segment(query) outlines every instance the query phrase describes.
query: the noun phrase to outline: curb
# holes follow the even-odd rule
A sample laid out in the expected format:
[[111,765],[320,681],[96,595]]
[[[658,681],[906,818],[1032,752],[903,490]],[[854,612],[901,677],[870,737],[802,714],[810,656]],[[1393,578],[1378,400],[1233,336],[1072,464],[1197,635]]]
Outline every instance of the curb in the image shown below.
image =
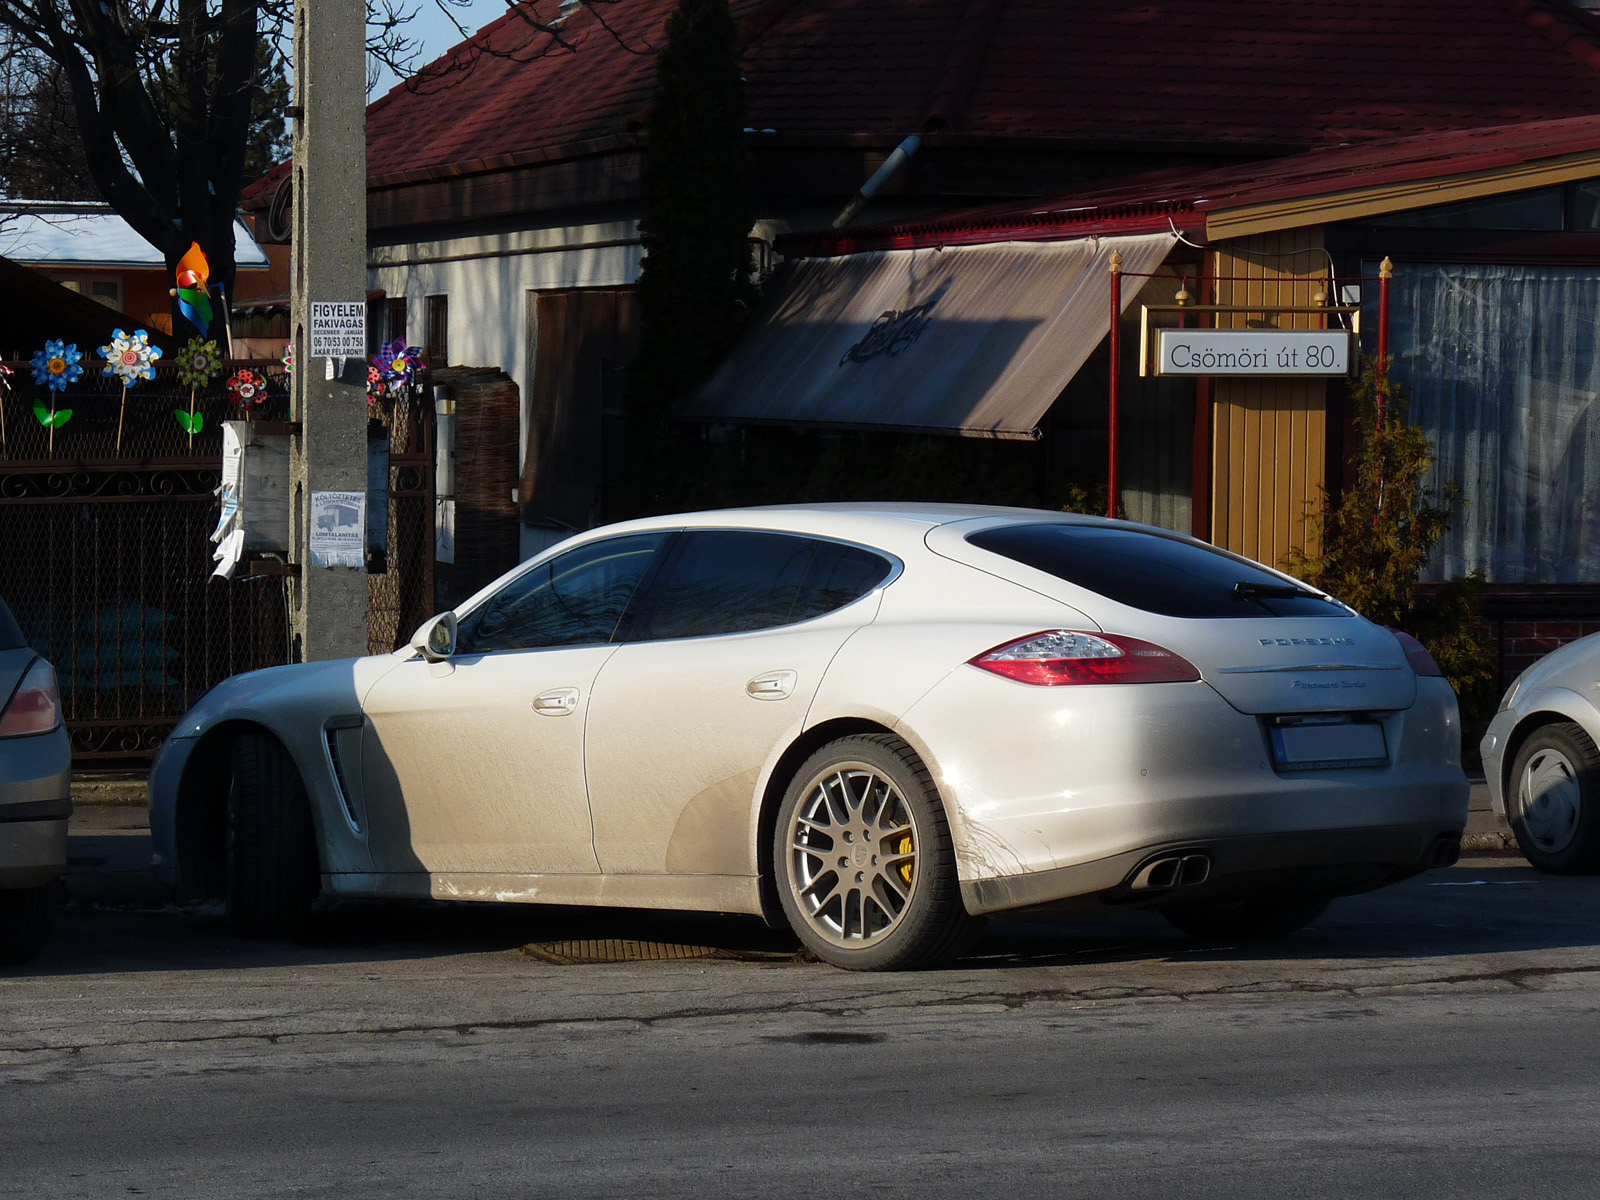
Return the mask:
[[83,773],[74,772],[71,782],[71,795],[75,806],[95,805],[141,807],[147,804],[147,775],[142,772],[125,772]]
[[1461,844],[1462,854],[1511,854],[1520,855],[1521,852],[1513,834],[1506,832],[1468,832],[1463,835]]

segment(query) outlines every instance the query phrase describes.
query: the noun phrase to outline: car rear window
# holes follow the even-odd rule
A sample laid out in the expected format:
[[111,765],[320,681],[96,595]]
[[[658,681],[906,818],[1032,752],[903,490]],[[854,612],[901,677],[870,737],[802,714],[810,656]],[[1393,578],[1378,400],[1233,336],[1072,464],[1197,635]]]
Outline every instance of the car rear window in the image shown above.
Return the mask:
[[1254,589],[1283,591],[1285,580],[1248,561],[1206,546],[1144,530],[1054,523],[1004,526],[969,534],[966,541],[1129,606],[1165,616],[1201,618],[1259,618],[1265,616],[1347,616],[1348,609],[1316,596],[1260,595]]
[[11,650],[25,647],[27,643],[13,617],[3,600],[0,600],[0,650]]

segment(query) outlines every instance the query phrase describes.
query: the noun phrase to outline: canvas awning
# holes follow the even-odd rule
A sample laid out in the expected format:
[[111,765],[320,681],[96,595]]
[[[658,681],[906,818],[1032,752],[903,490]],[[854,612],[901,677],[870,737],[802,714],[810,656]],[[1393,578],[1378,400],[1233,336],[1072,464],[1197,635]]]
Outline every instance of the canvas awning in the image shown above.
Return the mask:
[[[677,410],[683,419],[735,423],[795,423],[954,432],[970,436],[1030,438],[1046,411],[1110,329],[1110,254],[1120,251],[1123,271],[1135,275],[1155,271],[1177,240],[1173,234],[867,252],[798,262],[780,294],[700,392]],[[1145,281],[1131,278],[1122,290],[1123,306],[1130,305]]]

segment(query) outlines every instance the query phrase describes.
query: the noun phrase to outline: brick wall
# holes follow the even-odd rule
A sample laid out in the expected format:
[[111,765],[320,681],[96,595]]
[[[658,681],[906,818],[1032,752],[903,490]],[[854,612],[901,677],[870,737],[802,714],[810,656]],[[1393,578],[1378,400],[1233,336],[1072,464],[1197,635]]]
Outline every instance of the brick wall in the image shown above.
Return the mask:
[[1522,671],[1545,655],[1563,645],[1590,634],[1600,633],[1600,619],[1586,620],[1567,618],[1538,619],[1533,617],[1490,622],[1499,640],[1501,685],[1506,686]]

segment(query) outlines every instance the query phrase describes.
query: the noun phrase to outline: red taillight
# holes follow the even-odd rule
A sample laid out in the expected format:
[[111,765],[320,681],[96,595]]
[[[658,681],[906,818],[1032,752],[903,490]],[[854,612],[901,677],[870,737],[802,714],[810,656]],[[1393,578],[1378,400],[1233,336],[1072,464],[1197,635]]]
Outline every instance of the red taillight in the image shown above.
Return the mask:
[[1402,648],[1406,659],[1415,674],[1420,677],[1442,677],[1444,674],[1427,649],[1414,637],[1400,630],[1391,628],[1390,632],[1394,635]]
[[1196,681],[1200,676],[1196,668],[1184,658],[1151,643],[1119,635],[1059,630],[1040,633],[999,646],[969,661],[972,665],[1020,682],[1037,685],[1119,684]]
[[49,732],[60,724],[60,707],[55,674],[49,663],[39,658],[26,672],[19,686],[0,715],[0,738],[30,735]]

